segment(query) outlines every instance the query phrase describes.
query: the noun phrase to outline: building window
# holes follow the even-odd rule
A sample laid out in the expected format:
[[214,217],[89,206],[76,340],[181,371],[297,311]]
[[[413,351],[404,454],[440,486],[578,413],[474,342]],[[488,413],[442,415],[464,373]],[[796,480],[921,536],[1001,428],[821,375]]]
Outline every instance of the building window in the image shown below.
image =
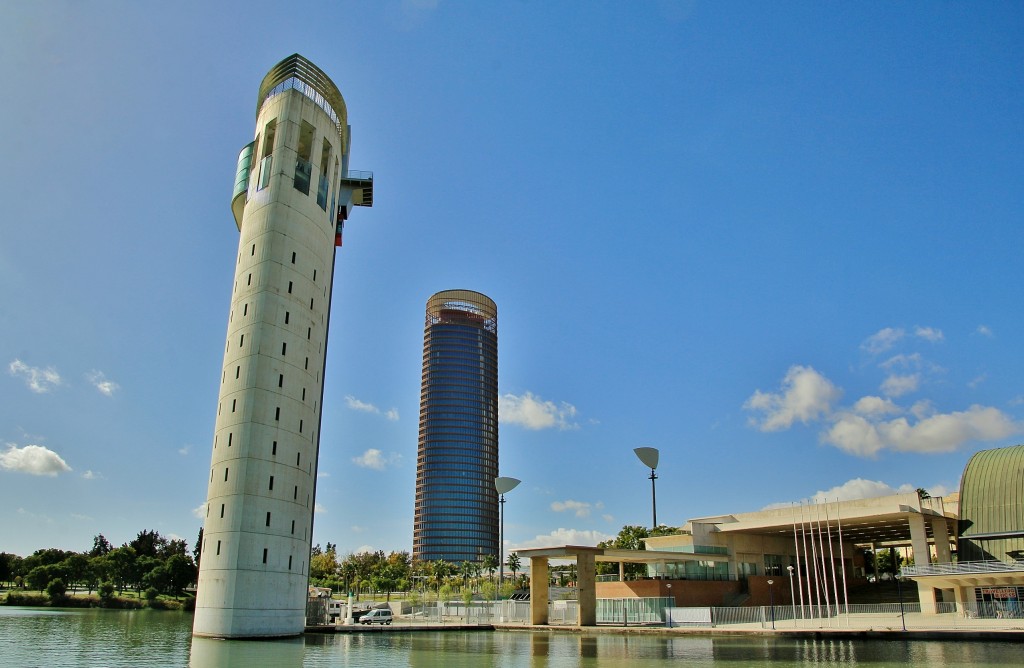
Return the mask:
[[229,432],[228,447],[231,447],[232,443],[233,436],[233,432]]
[[247,285],[250,286],[251,286],[251,279],[252,275],[250,272],[248,275],[247,281]]
[[232,411],[233,413],[236,412],[236,402],[238,401],[233,399],[232,404]]
[[277,441],[273,441],[272,446],[272,455],[276,456],[277,448]]
[[300,433],[302,433],[303,429],[303,420],[300,419],[299,430]]
[[297,486],[295,486],[294,489],[293,496],[293,500],[297,500]]
[[293,182],[295,189],[308,196],[312,169],[310,161],[312,149],[314,131],[314,127],[306,121],[302,121],[300,127],[299,142],[297,152],[295,174]]
[[294,264],[296,263],[296,252],[292,252],[291,259],[291,263]]
[[324,137],[322,147],[320,165],[320,173],[317,194],[317,203],[323,211],[327,211],[327,204],[329,188],[329,182],[327,177],[327,173],[330,162],[331,154],[331,145],[328,140]]
[[312,297],[310,303],[310,309],[313,309],[314,305],[314,301]]
[[294,535],[295,531],[295,522],[294,518],[291,522],[291,534]]
[[275,420],[279,421],[280,417],[280,407],[276,407],[275,412]]
[[270,527],[271,513],[269,510],[266,514],[266,517],[265,526]]
[[288,286],[288,294],[291,294],[293,290],[293,282],[291,281],[289,281]]
[[286,312],[284,321],[286,325],[289,324],[290,314],[290,312]]
[[264,547],[263,552],[263,563],[266,564],[267,562],[268,553],[268,549]]
[[309,360],[307,356],[305,359],[305,370],[308,370],[308,366]]
[[286,354],[286,342],[283,342],[282,345],[282,356],[285,356]]
[[279,374],[279,382],[278,384],[279,388],[283,387],[283,374]]
[[302,391],[302,401],[304,401],[306,397],[306,388],[303,388]]
[[246,303],[243,308],[243,316],[246,316],[247,314],[247,303]]
[[311,340],[311,327],[309,328],[307,328],[307,340]]
[[236,374],[235,378],[238,379],[240,376],[240,365],[238,366],[236,366]]
[[229,468],[227,467],[226,466],[225,471],[224,481],[226,481],[228,480]]
[[274,487],[274,476],[270,476],[269,479],[269,490],[272,491]]
[[301,453],[297,453],[296,458],[296,466],[298,467],[300,463],[300,459]]
[[251,255],[254,256],[255,254],[256,246],[257,245],[253,244],[251,250]]
[[292,560],[293,558],[290,554],[288,564],[288,570],[291,570],[292,568]]
[[223,518],[225,513],[225,504],[221,504],[220,511],[220,518]]
[[219,556],[221,552],[221,541],[219,540],[217,541],[216,554]]
[[244,343],[244,334],[241,334],[240,337],[240,344],[239,342],[240,347],[242,347]]
[[268,186],[270,181],[272,165],[272,156],[276,131],[277,119],[273,119],[267,123],[265,131],[263,150],[263,157],[260,166],[260,172],[257,189],[260,190]]
[[317,271],[315,268],[313,271],[313,277],[312,279],[315,283],[317,275]]

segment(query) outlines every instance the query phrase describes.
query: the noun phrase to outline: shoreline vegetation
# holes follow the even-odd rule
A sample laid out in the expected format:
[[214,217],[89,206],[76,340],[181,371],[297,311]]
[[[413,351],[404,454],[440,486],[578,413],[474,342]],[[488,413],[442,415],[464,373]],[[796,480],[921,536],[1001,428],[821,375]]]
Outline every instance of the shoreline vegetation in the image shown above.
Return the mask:
[[156,595],[149,591],[136,596],[97,593],[59,594],[55,596],[47,593],[21,590],[10,590],[0,593],[0,605],[26,607],[71,608],[98,608],[118,610],[139,610],[144,609],[195,612],[195,598],[187,595],[182,599]]

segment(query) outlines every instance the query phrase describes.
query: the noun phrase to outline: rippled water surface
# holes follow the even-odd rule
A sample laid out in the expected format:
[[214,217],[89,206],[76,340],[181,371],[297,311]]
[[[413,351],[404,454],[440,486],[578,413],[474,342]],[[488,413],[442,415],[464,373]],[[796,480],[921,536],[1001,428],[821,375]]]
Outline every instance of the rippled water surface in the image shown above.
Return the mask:
[[191,614],[155,611],[61,610],[0,607],[0,666],[155,666],[230,667],[408,666],[430,668],[492,667],[496,668],[577,666],[581,667],[716,666],[864,666],[869,668],[955,666],[1024,666],[1020,642],[994,642],[899,640],[806,640],[781,637],[588,635],[517,631],[495,632],[436,632],[309,635],[299,639],[271,641],[225,641],[191,637]]

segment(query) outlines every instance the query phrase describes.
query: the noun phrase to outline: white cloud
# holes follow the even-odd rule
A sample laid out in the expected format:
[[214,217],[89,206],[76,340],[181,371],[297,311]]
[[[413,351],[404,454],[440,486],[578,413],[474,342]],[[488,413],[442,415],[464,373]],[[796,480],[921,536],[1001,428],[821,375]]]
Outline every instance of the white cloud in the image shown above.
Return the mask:
[[352,459],[354,463],[361,467],[382,471],[390,466],[394,466],[401,462],[402,456],[396,452],[386,456],[380,449],[370,448],[361,455]]
[[377,552],[377,549],[373,546],[365,544],[356,548],[352,553],[356,555],[369,553],[372,554]]
[[[802,499],[798,501],[774,503],[767,506],[763,510],[790,508],[793,504],[810,503],[823,503],[874,498],[899,494],[914,493],[920,485],[905,483],[896,487],[882,481],[874,481],[861,478],[855,478],[830,489],[817,491],[810,498]],[[948,495],[950,490],[944,485],[937,484],[924,487],[932,497],[940,497]]]
[[902,409],[894,404],[891,400],[873,396],[865,396],[858,400],[854,405],[853,410],[858,414],[864,416],[881,416],[891,414],[901,413]]
[[350,527],[350,531],[354,533],[361,533],[365,532],[366,528],[361,526],[355,525],[354,525]]
[[915,336],[932,342],[936,342],[944,340],[944,335],[942,331],[934,328],[919,326],[915,328]]
[[976,328],[975,332],[980,335],[992,338],[994,337],[994,333],[987,325],[981,324]]
[[46,393],[64,384],[58,372],[52,367],[42,368],[29,366],[16,358],[8,367],[10,375],[22,378],[31,391],[37,393]]
[[922,367],[922,358],[919,352],[911,354],[898,354],[882,362],[879,366],[886,370],[890,370],[895,367],[916,369]]
[[192,510],[193,516],[201,520],[204,520],[206,516],[207,504],[208,503],[204,502]]
[[94,370],[85,376],[89,382],[100,392],[106,396],[112,396],[120,387],[116,382],[106,379],[104,373]]
[[327,510],[326,506],[318,502],[314,502],[314,514],[326,514]]
[[8,444],[8,449],[0,454],[0,468],[7,470],[35,475],[55,476],[72,470],[57,453],[45,447],[37,445],[29,445],[19,448],[13,444]]
[[870,336],[861,344],[861,348],[867,352],[874,355],[879,354],[888,350],[896,343],[905,336],[905,331],[901,328],[885,328]]
[[881,391],[886,395],[890,397],[898,397],[917,390],[921,379],[920,374],[916,374],[902,375],[894,374],[887,377],[883,382],[881,386]]
[[610,514],[605,514],[601,516],[603,520],[610,523],[614,521],[614,516]]
[[914,416],[917,421],[913,423],[904,416],[887,421],[872,422],[861,416],[850,413],[838,413],[832,426],[821,435],[822,440],[852,454],[863,456],[873,456],[883,448],[897,451],[926,453],[949,452],[969,442],[1000,440],[1024,431],[1024,425],[1015,423],[998,409],[975,405],[964,411],[927,415],[920,413]]
[[[562,512],[569,511],[574,512],[576,517],[583,518],[589,517],[591,513],[592,507],[591,503],[577,501],[569,499],[563,502],[559,501],[552,502],[550,505],[551,510],[558,512]],[[598,508],[604,505],[599,503]]]
[[988,379],[988,374],[981,374],[973,379],[967,383],[971,389],[975,389]]
[[546,535],[538,535],[532,539],[516,543],[511,550],[570,545],[583,546],[595,546],[600,542],[614,539],[616,535],[595,531],[589,531],[559,528]]
[[518,425],[531,430],[538,430],[550,428],[556,428],[560,430],[578,429],[579,425],[572,421],[577,412],[576,407],[566,402],[556,404],[551,401],[543,400],[529,392],[520,396],[506,394],[499,397],[499,419],[501,423]]
[[762,431],[775,431],[788,428],[798,421],[806,424],[830,413],[832,403],[840,398],[841,392],[826,378],[810,367],[791,366],[782,382],[779,393],[767,393],[757,390],[744,404],[745,409],[765,413],[762,421],[758,422],[756,418],[751,418],[751,423]]
[[188,455],[190,451],[192,446],[189,444],[187,444],[180,448],[179,448],[177,452],[182,456],[186,456]]
[[104,478],[101,473],[95,472],[91,470],[87,470],[80,476],[84,479],[89,480],[100,480]]
[[[351,395],[345,395],[346,405],[351,409],[358,411],[377,415],[381,415],[382,411],[374,404],[362,401]],[[390,421],[396,421],[400,418],[397,409],[393,408],[382,414]]]

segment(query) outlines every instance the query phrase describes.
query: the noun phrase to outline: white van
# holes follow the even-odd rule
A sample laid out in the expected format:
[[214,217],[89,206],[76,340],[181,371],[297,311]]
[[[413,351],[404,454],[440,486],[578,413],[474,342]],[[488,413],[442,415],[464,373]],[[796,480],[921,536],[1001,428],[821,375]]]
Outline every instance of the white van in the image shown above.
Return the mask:
[[370,624],[377,623],[389,625],[393,622],[393,615],[391,610],[387,608],[379,608],[370,610],[359,618],[359,622],[362,624]]

